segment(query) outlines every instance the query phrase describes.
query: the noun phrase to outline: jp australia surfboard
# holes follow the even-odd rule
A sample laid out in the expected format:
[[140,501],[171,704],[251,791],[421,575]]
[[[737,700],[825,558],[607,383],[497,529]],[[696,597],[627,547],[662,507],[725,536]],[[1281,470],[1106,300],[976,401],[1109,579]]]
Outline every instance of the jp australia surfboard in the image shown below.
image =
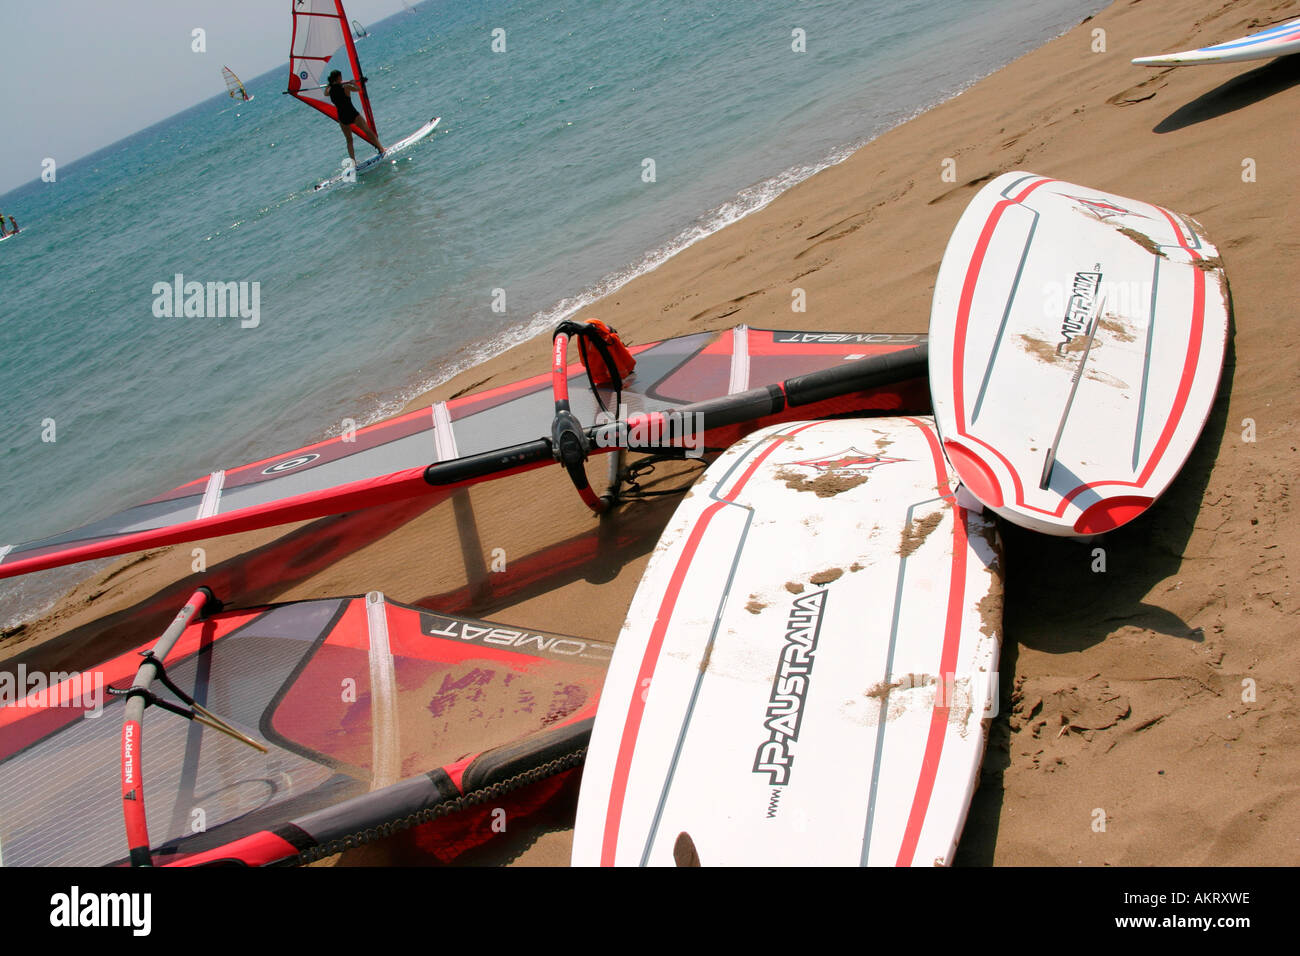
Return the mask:
[[931,314],[929,368],[934,413],[948,457],[961,480],[982,503],[1019,525],[1052,534],[1084,537],[1116,528],[1142,513],[1169,486],[1193,448],[1213,404],[1224,356],[1228,316],[1226,279],[1216,251],[1192,219],[1150,204],[1022,172],[1011,172],[992,181],[974,197],[952,234],[938,275]]
[[1300,52],[1300,17],[1251,35],[1204,48],[1181,52],[1133,59],[1132,64],[1155,67],[1223,63],[1272,58]]
[[580,865],[929,865],[950,863],[976,782],[991,702],[995,702],[1001,610],[1000,547],[993,523],[958,500],[933,422],[927,418],[862,418],[781,424],[763,429],[731,447],[707,470],[673,517],[644,573],[611,661],[586,763],[574,834],[573,863]]
[[362,174],[389,160],[396,154],[409,148],[429,136],[440,123],[440,117],[435,117],[413,133],[386,148],[383,153],[379,153],[357,163],[354,171],[345,170],[328,179],[317,184],[314,188],[318,190],[343,182],[349,178],[349,173]]

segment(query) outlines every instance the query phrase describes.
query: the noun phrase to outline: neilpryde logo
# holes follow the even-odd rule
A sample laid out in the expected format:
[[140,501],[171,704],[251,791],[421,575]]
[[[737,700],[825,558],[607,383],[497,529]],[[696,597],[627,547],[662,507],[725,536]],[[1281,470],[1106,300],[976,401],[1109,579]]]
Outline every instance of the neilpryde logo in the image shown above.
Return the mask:
[[77,885],[73,885],[68,893],[56,893],[51,898],[50,926],[61,928],[106,927],[130,927],[134,936],[148,936],[151,931],[151,894],[142,892],[128,893],[82,893]]

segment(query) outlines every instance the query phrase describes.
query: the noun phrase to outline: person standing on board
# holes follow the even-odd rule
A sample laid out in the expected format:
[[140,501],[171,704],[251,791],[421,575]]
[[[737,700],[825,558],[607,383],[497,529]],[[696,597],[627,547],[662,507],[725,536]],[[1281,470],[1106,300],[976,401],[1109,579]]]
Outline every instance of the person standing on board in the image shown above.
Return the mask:
[[[343,82],[341,71],[335,70],[328,75],[327,95],[338,111],[338,120],[346,138],[349,155],[355,166],[356,162],[351,127],[354,123],[378,143],[377,134],[372,130],[353,104],[349,94],[360,90],[356,81]],[[383,153],[383,145],[376,145],[378,152]]]

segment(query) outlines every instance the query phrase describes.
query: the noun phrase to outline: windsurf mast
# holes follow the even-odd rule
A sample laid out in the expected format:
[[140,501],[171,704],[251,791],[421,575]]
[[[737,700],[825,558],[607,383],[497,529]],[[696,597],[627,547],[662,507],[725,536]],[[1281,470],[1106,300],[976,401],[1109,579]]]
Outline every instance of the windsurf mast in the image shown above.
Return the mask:
[[222,71],[223,77],[225,81],[229,96],[233,99],[239,99],[247,102],[252,98],[247,92],[243,84],[234,72],[227,67],[223,66]]
[[[340,69],[344,82],[357,81],[359,105],[371,130],[378,134],[352,35],[341,0],[290,0],[293,23],[287,93],[306,103],[337,122],[339,114],[325,92],[326,80],[331,69]],[[352,131],[379,149],[379,143],[353,123]],[[346,53],[346,57],[335,57],[342,48]]]

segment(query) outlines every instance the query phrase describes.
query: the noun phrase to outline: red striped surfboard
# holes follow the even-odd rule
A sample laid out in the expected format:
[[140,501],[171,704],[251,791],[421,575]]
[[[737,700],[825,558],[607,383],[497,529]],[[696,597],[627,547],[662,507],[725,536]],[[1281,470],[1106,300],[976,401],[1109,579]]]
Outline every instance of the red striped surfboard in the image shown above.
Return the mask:
[[1001,616],[1000,546],[991,520],[959,503],[932,420],[918,417],[799,422],[766,428],[731,447],[699,480],[666,529],[640,583],[608,672],[583,776],[572,857],[577,865],[667,865],[698,859],[701,865],[933,865],[950,863],[974,789],[996,693]]
[[1111,530],[1141,515],[1170,484],[1193,449],[1213,405],[1224,357],[1228,320],[1227,282],[1216,250],[1193,219],[1150,204],[1020,171],[995,178],[974,197],[952,233],[937,279],[931,317],[929,367],[933,408],[946,453],[963,484],[986,506],[1019,525],[1050,534],[1085,537]]

